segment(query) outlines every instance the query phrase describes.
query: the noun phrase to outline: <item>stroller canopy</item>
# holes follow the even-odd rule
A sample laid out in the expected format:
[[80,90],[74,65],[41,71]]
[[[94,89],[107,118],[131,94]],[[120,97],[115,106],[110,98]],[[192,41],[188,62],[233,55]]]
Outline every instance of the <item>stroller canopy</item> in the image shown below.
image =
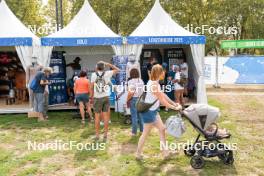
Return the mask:
[[194,124],[202,130],[206,130],[210,125],[216,121],[220,114],[219,108],[214,107],[206,104],[194,104],[190,106],[183,111],[184,115]]

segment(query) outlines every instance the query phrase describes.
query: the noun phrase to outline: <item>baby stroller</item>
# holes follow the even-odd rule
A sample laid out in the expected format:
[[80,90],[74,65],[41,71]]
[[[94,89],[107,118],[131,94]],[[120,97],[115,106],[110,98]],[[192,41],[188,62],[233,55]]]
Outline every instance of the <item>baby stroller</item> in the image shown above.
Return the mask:
[[131,116],[130,107],[128,107],[126,103],[127,95],[127,91],[125,91],[125,88],[121,93],[116,91],[115,92],[116,95],[115,100],[115,108],[117,113],[118,111],[118,119],[120,115],[121,115],[121,116],[124,120],[124,124],[129,125],[133,124],[132,123]]
[[[194,143],[195,144],[185,146],[184,152],[186,156],[192,157],[190,161],[191,166],[195,169],[201,169],[205,164],[204,158],[218,157],[224,164],[229,165],[233,164],[234,160],[233,155],[233,151],[226,146],[226,145],[221,143],[220,140],[227,138],[231,136],[228,132],[223,132],[223,130],[220,130],[215,122],[219,116],[220,113],[218,108],[213,107],[205,104],[195,104],[190,106],[183,111],[183,114],[192,125],[198,132],[199,134]],[[201,134],[205,139],[200,141]]]

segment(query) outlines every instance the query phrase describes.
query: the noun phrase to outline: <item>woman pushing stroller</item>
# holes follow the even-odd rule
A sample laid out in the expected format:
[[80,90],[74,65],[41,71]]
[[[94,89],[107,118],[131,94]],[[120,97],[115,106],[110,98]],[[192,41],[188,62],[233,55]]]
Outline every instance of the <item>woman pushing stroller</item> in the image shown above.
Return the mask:
[[[145,102],[150,104],[154,104],[146,111],[142,112],[139,113],[139,116],[143,119],[144,125],[143,132],[139,139],[136,154],[136,158],[139,159],[139,160],[143,158],[142,152],[145,141],[149,134],[152,128],[154,127],[158,129],[160,138],[160,146],[165,146],[166,141],[165,132],[165,126],[161,119],[158,111],[161,103],[168,108],[177,111],[181,109],[181,106],[178,104],[169,99],[167,95],[163,92],[162,91],[159,82],[160,79],[161,81],[164,77],[164,71],[161,65],[155,65],[152,69],[150,75],[150,79],[147,84],[146,87],[146,93]],[[163,158],[165,159],[169,157],[170,155],[167,149],[163,147],[160,149],[162,150]]]

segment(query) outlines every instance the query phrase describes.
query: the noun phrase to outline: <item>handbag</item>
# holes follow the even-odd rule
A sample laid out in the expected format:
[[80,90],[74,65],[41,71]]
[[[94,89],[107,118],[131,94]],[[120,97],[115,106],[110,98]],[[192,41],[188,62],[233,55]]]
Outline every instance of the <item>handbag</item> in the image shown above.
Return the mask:
[[165,126],[166,124],[167,133],[172,136],[176,138],[180,138],[182,135],[186,130],[185,124],[184,123],[180,115],[176,115],[178,116],[172,116],[168,119],[166,121]]
[[156,100],[152,103],[146,103],[145,100],[147,92],[144,91],[137,101],[136,104],[136,108],[139,113],[142,113],[148,111],[158,100],[158,99]]
[[37,80],[34,78],[30,84],[30,88],[33,92],[37,90],[38,87]]

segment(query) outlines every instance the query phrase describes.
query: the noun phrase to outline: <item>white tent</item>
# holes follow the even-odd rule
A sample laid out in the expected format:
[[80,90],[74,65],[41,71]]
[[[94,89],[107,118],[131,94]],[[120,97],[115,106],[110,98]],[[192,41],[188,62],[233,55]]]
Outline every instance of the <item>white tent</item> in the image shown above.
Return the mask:
[[205,41],[206,41],[205,36],[200,36],[192,33],[186,30],[175,22],[171,17],[162,7],[159,1],[160,0],[156,0],[155,4],[147,16],[143,21],[127,39],[128,45],[122,48],[120,47],[116,47],[116,52],[119,52],[121,54],[127,54],[128,50],[135,52],[138,60],[142,49],[143,45],[181,45],[188,46],[190,55],[187,56],[187,60],[191,65],[193,69],[193,75],[196,83],[197,91],[197,103],[207,103],[206,88],[205,88],[203,72],[204,63],[204,59]]
[[[87,0],[85,0],[83,5],[79,11],[69,24],[59,31],[52,34],[46,37],[41,38],[42,46],[54,46],[56,51],[65,51],[65,59],[66,63],[71,63],[77,56],[82,58],[81,63],[82,67],[83,67],[90,71],[93,70],[96,63],[101,60],[109,62],[115,54],[113,48],[112,50],[112,45],[122,45],[123,40],[120,36],[116,34],[100,19],[91,6]],[[71,78],[73,74],[73,70],[68,66],[66,70],[67,75],[67,79]]]
[[33,56],[38,58],[39,64],[43,65],[44,66],[48,65],[47,60],[48,55],[49,47],[41,47],[39,38],[36,36],[27,28],[22,23],[12,12],[7,5],[5,1],[6,0],[3,0],[0,4],[0,19],[1,23],[0,32],[0,46],[4,47],[9,46],[15,46],[18,55],[20,59],[24,69],[31,64],[31,59]]
[[85,0],[83,5],[79,12],[67,26],[61,30],[55,33],[41,39],[43,46],[86,46],[107,45],[122,45],[122,38],[113,32],[97,15],[87,0]]

